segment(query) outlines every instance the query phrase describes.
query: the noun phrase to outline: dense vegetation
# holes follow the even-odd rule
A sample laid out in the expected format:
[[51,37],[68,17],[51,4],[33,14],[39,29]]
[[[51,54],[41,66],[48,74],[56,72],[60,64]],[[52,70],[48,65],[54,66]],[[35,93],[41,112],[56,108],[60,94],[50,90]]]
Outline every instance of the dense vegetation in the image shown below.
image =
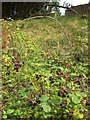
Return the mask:
[[2,80],[3,84],[2,91],[3,95],[2,102],[3,102],[2,109],[3,114],[2,115],[3,119],[16,120],[22,118],[28,118],[32,120],[37,119],[41,120],[48,119],[56,120],[60,118],[61,120],[65,119],[66,120],[79,120],[81,119],[86,120],[88,116],[87,115],[87,103],[88,99],[87,95],[88,95],[87,91],[88,69],[88,35],[87,26],[88,28],[87,20],[84,20],[77,16],[71,17],[62,17],[58,18],[58,21],[53,19],[48,18],[34,19],[27,19],[23,21],[21,20],[13,21],[9,21],[3,20],[2,23]]
[[[2,9],[3,13],[2,11],[2,17],[5,19],[10,18],[10,17],[14,19],[24,19],[32,16],[41,15],[41,14],[45,15],[51,12],[52,7],[54,7],[54,4],[55,5],[59,5],[59,2],[49,2],[51,3],[47,2],[3,2],[2,5]],[[58,9],[56,6],[55,9],[56,10],[58,11]],[[47,5],[53,5],[53,6],[50,6]],[[49,7],[48,8],[47,10],[47,6]]]
[[19,19],[17,18],[21,19],[19,18],[23,19],[31,16],[35,14],[36,12],[36,14],[40,13],[44,13],[43,12],[42,8],[45,9],[44,6],[47,5],[45,2],[3,2],[2,5],[2,12],[3,10],[2,15],[4,19],[5,19],[9,17],[12,17],[14,19]]

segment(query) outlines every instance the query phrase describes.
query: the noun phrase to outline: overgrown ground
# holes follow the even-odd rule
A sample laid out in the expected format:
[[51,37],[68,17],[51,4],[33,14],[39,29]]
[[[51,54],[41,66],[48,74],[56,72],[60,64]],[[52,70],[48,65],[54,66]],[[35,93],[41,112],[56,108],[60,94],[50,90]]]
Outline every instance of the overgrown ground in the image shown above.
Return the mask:
[[3,20],[2,23],[2,38],[2,75],[3,89],[2,87],[3,97],[2,102],[3,104],[2,109],[3,113],[2,117],[5,119],[16,120],[22,118],[28,118],[32,120],[37,119],[50,119],[54,120],[59,119],[64,120],[79,120],[81,119],[86,120],[88,117],[87,113],[88,91],[87,87],[88,73],[88,23],[87,19],[83,19],[78,16],[73,16],[71,17],[62,17],[58,18],[58,21],[54,19],[48,18],[40,18],[27,20],[7,21]]

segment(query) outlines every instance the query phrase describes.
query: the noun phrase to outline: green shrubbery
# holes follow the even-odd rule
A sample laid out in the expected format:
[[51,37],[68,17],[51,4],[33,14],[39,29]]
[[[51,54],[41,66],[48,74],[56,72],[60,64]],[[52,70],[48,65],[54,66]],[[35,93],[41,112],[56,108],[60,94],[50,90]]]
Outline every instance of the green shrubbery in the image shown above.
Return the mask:
[[[2,102],[3,102],[2,110],[3,112],[3,116],[2,114],[3,119],[10,119],[29,118],[33,120],[36,119],[60,119],[64,119],[68,120],[73,119],[77,120],[82,119],[86,120],[87,110],[86,104],[87,102],[87,85],[88,69],[87,46],[87,40],[86,36],[82,38],[83,37],[79,35],[76,39],[78,40],[76,41],[74,40],[70,41],[70,44],[65,45],[63,40],[61,41],[56,41],[57,37],[56,39],[52,38],[48,39],[49,31],[45,36],[47,37],[47,41],[42,35],[42,38],[36,39],[32,39],[34,38],[28,34],[30,33],[24,30],[26,29],[20,28],[21,21],[17,22],[16,27],[15,29],[12,29],[14,21],[13,22],[3,21],[3,32],[2,37],[3,35],[2,50],[2,80],[3,84],[2,88],[3,96]],[[36,36],[36,33],[33,34]]]

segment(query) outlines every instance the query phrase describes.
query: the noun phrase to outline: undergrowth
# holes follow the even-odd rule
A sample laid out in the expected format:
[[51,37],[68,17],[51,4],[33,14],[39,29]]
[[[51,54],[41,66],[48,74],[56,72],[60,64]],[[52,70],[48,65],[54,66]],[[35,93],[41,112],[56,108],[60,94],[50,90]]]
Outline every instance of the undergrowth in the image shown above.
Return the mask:
[[88,91],[87,87],[88,73],[88,40],[87,21],[83,20],[77,16],[73,17],[59,17],[58,22],[52,19],[48,18],[35,19],[27,20],[9,21],[3,20],[2,23],[2,63],[2,84],[3,82],[2,91],[3,97],[1,98],[2,102],[2,113],[3,111],[2,118],[5,119],[15,120],[17,119],[24,118],[33,120],[36,119],[44,120],[45,119],[50,119],[54,120],[59,119],[64,120],[62,119],[69,120],[78,120],[82,119],[85,120],[87,117],[87,113]]

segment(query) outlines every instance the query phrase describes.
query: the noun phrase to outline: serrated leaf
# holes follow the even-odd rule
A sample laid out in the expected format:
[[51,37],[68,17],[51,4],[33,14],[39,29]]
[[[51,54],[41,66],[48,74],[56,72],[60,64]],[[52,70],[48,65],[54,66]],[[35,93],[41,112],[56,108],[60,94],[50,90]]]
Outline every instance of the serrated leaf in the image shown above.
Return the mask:
[[76,104],[80,103],[80,98],[79,100],[78,96],[71,94],[70,95],[71,97],[73,102]]
[[47,101],[49,99],[47,95],[43,95],[38,99],[41,101]]
[[51,111],[51,107],[50,106],[46,104],[43,108],[44,111],[46,112],[50,112]]
[[50,112],[51,111],[51,107],[46,103],[48,102],[41,102],[41,104],[40,104],[44,111],[46,112]]

